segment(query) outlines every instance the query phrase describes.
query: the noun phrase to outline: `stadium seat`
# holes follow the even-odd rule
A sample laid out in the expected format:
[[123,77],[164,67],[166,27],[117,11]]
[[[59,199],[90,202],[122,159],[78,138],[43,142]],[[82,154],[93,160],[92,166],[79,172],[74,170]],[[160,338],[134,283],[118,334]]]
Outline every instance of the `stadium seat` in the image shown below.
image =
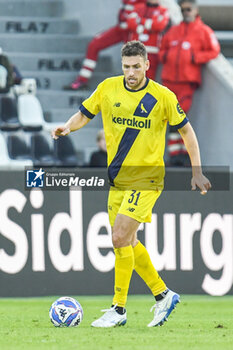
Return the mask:
[[16,170],[23,169],[26,167],[24,166],[30,167],[32,166],[32,162],[30,159],[26,159],[20,160],[21,159],[14,160],[9,157],[9,155],[7,147],[7,143],[6,141],[7,137],[5,134],[5,133],[0,132],[0,169],[3,170]]
[[57,165],[57,161],[54,155],[53,149],[51,147],[49,143],[49,139],[47,138],[51,138],[49,134],[41,133],[32,133],[31,138],[31,152],[33,163],[35,166],[39,166],[43,167],[48,166],[53,166]]
[[29,146],[28,145],[25,140],[25,136],[23,134],[19,133],[9,133],[7,139],[7,143],[9,156],[11,159],[18,160],[26,160],[31,159],[30,150]]
[[18,107],[19,121],[24,131],[39,131],[43,129],[47,131],[50,131],[58,125],[60,124],[58,123],[50,123],[45,121],[43,111],[40,103],[38,99],[35,95],[28,93],[27,94],[23,94],[18,96]]
[[60,137],[56,140],[54,140],[54,145],[55,155],[58,161],[58,165],[60,161],[60,166],[68,166],[73,167],[82,165],[81,159],[80,162],[75,151],[73,144],[71,140],[68,136],[65,137]]
[[0,135],[0,167],[3,168],[1,167],[7,168],[10,164],[10,160],[8,154],[8,152],[5,140],[3,135],[2,134],[1,132]]
[[46,122],[44,121],[43,112],[40,103],[37,98],[37,97],[31,94],[23,94],[25,95],[20,95],[18,98],[18,107],[19,121],[25,131],[39,131],[42,129],[43,125]]
[[16,99],[10,96],[5,95],[0,97],[0,129],[4,131],[15,131],[19,129],[20,129],[20,124],[18,118],[17,107],[17,103]]

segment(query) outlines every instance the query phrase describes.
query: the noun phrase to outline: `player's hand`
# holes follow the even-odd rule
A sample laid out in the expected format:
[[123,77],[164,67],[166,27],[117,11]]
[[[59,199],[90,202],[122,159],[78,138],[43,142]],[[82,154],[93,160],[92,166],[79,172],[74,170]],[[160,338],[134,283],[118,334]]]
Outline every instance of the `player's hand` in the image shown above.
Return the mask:
[[65,126],[59,126],[57,127],[53,130],[51,134],[52,138],[56,140],[57,139],[61,136],[65,136],[69,134],[70,133],[70,129]]
[[194,175],[192,178],[191,182],[192,190],[196,190],[197,186],[201,191],[200,194],[204,195],[208,192],[207,191],[211,189],[211,184],[209,180],[202,174],[198,174],[200,175]]

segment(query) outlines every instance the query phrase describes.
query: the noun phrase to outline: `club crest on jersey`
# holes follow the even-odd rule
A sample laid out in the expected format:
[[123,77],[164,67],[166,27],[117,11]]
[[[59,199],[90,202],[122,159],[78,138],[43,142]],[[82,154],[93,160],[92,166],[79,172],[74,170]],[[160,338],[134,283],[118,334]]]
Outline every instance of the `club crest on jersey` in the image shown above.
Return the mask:
[[147,118],[154,107],[158,101],[157,100],[155,97],[148,93],[146,93],[139,103],[134,113],[134,116],[142,117]]
[[148,113],[143,104],[142,102],[140,106],[141,110],[141,113]]

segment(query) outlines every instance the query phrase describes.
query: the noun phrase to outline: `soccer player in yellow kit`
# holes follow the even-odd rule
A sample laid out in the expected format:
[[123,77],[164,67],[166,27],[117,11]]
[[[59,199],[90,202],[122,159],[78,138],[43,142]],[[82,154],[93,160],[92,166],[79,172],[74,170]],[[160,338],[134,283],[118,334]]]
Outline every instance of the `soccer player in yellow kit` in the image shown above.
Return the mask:
[[149,255],[145,247],[137,238],[137,231],[141,222],[150,222],[153,207],[163,188],[164,168],[163,158],[165,146],[165,136],[167,123],[177,127],[183,139],[189,154],[192,166],[193,175],[191,183],[193,189],[200,188],[202,194],[206,193],[211,187],[209,180],[202,174],[199,147],[195,134],[188,120],[179,105],[175,95],[171,91],[146,77],[146,72],[149,67],[146,50],[143,44],[138,41],[132,41],[125,44],[122,49],[122,67],[124,75],[110,78],[103,81],[89,98],[83,102],[79,111],[68,120],[65,125],[55,128],[52,133],[53,138],[57,139],[83,127],[101,111],[106,140],[108,159],[108,173],[111,186],[108,201],[108,210],[110,222],[112,229],[112,239],[115,255],[115,291],[111,308],[106,310],[103,315],[92,323],[92,327],[112,327],[125,324],[127,320],[125,307],[132,273],[134,269],[147,284],[155,298],[154,316],[148,327],[162,325],[175,307],[180,298],[178,294],[168,289],[151,262]]

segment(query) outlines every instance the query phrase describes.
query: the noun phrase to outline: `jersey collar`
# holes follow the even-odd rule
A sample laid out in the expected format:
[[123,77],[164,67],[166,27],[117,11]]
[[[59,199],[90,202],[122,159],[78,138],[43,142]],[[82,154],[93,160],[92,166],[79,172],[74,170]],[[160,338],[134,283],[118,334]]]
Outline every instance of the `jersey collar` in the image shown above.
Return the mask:
[[137,92],[142,90],[146,88],[149,82],[149,78],[147,76],[146,81],[146,82],[144,86],[137,90],[130,89],[126,86],[125,79],[124,77],[124,81],[123,79],[125,89],[131,92]]

